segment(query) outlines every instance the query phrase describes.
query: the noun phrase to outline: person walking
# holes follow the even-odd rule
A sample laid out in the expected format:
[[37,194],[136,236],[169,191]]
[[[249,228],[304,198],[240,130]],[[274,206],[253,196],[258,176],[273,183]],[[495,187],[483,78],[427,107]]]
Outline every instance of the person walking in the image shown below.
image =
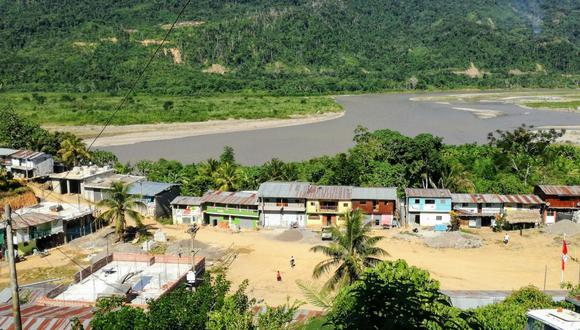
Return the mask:
[[510,238],[508,233],[505,233],[503,241],[505,246],[506,245],[509,243]]
[[295,260],[293,256],[291,256],[290,263],[291,268],[293,269],[295,266]]
[[282,278],[280,272],[281,271],[277,271],[277,275],[276,277],[278,282],[281,282],[282,280]]

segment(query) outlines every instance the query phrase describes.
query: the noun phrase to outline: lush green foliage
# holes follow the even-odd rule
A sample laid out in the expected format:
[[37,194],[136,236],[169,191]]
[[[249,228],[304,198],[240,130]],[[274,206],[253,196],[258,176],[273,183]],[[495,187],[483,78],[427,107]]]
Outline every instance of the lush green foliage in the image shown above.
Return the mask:
[[107,196],[96,205],[99,207],[104,207],[106,210],[98,217],[101,219],[114,224],[116,233],[120,239],[124,237],[127,223],[126,222],[127,218],[133,219],[138,227],[142,227],[142,216],[138,209],[145,208],[145,204],[136,196],[129,195],[129,186],[120,181],[112,182],[111,189],[107,192]]
[[489,305],[475,309],[475,315],[482,323],[482,329],[504,330],[513,329],[524,329],[526,324],[526,312],[530,309],[555,308],[560,305],[553,302],[551,297],[545,294],[533,286],[528,286],[514,292],[503,301],[499,303]]
[[201,285],[193,292],[182,286],[154,301],[150,301],[147,313],[141,309],[124,306],[118,301],[105,299],[100,302],[91,323],[92,329],[171,329],[251,330],[256,329],[265,330],[284,329],[292,319],[299,305],[283,305],[275,308],[267,307],[265,312],[254,318],[252,309],[257,301],[248,297],[245,291],[247,287],[247,282],[242,283],[238,289],[232,294],[228,294],[232,284],[222,275],[214,275],[206,274]]
[[[578,78],[579,25],[578,2],[573,0],[551,1],[436,0],[426,1],[367,0],[341,1],[279,0],[258,1],[203,1],[192,2],[182,18],[182,22],[197,21],[190,26],[182,25],[175,29],[137,89],[161,95],[174,94],[184,95],[230,91],[265,91],[283,94],[296,94],[362,90],[373,91],[394,88],[453,88],[457,87],[574,86]],[[177,1],[145,0],[118,1],[108,0],[86,0],[63,3],[46,0],[24,2],[1,0],[0,10],[3,14],[0,29],[0,80],[3,89],[27,91],[114,92],[126,90],[147,58],[157,46],[154,40],[160,40],[166,32],[165,25],[172,22],[182,3]],[[465,70],[472,62],[481,69],[476,79],[456,72]],[[214,64],[223,65],[225,74],[203,72]],[[42,96],[35,100],[42,104]]]
[[[329,97],[321,96],[308,96],[298,97],[250,95],[197,96],[193,97],[165,95],[161,96],[139,94],[129,98],[122,111],[112,119],[111,124],[116,125],[141,124],[167,122],[194,122],[211,120],[277,118],[287,118],[297,115],[307,115],[320,113],[341,111],[341,107]],[[0,106],[8,105],[25,118],[44,124],[80,125],[93,124],[105,124],[110,118],[112,113],[121,102],[122,97],[108,94],[95,93],[0,93]],[[42,102],[37,101],[40,97]]]
[[383,237],[370,235],[371,230],[370,223],[365,225],[363,221],[363,214],[361,210],[357,210],[345,213],[345,223],[344,228],[340,228],[336,225],[331,228],[332,238],[332,242],[328,245],[318,245],[311,248],[312,252],[322,252],[327,258],[316,265],[313,271],[313,277],[318,278],[327,273],[333,273],[326,283],[325,288],[331,290],[341,286],[351,284],[359,278],[366,268],[371,267],[377,264],[381,261],[378,257],[387,255],[386,251],[380,248],[375,246]]
[[[14,179],[11,173],[8,172],[4,169],[0,169],[0,193],[4,193],[15,192],[24,186],[20,183],[20,182]],[[1,197],[3,195],[1,194],[0,194]]]
[[452,306],[449,298],[440,292],[438,282],[431,279],[428,272],[408,265],[403,259],[395,261],[386,261],[366,270],[359,280],[341,290],[335,301],[332,309],[327,317],[328,322],[338,329],[467,329],[477,326],[478,322],[472,315],[460,311]]

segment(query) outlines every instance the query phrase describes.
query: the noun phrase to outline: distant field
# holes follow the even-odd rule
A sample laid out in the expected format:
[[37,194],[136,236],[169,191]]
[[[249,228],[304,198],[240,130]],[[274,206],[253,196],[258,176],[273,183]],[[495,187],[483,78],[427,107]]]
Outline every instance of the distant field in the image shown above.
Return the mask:
[[[212,120],[237,119],[285,118],[340,111],[341,107],[332,98],[324,96],[294,97],[259,96],[245,96],[241,95],[192,97],[176,96],[160,96],[138,95],[131,98],[112,120],[112,125],[122,125],[185,122],[198,122]],[[111,96],[104,94],[43,93],[0,93],[0,107],[11,106],[19,113],[41,124],[76,125],[99,124],[105,123],[121,101],[122,96]]]
[[560,109],[566,109],[576,111],[580,108],[580,100],[575,100],[573,101],[563,101],[541,102],[526,102],[525,105],[526,106],[533,108],[537,108]]

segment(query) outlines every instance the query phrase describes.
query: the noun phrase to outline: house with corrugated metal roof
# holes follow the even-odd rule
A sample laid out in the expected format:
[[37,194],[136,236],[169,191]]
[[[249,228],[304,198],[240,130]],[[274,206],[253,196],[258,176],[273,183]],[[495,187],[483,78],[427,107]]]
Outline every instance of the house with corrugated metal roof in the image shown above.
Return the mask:
[[[15,245],[21,255],[29,254],[35,249],[42,250],[63,244],[69,241],[94,232],[98,223],[94,221],[93,212],[89,207],[63,203],[44,202],[36,205],[15,210],[12,214]],[[3,222],[0,226],[0,245],[4,245],[5,231],[5,225]]]
[[144,208],[139,209],[140,213],[147,216],[151,216],[157,218],[168,218],[172,216],[171,203],[180,193],[180,185],[172,183],[168,183],[148,181],[138,181],[129,185],[128,194],[135,196],[138,196],[141,202],[145,204]]
[[200,225],[203,223],[202,202],[201,197],[185,196],[178,196],[171,202],[172,216],[173,224],[191,224],[196,223]]
[[538,195],[545,203],[543,211],[543,215],[545,223],[550,224],[562,220],[571,220],[580,218],[580,186],[550,185],[539,185],[534,188],[534,193]]
[[361,210],[365,215],[365,223],[370,223],[375,226],[389,228],[394,225],[397,196],[397,190],[393,187],[353,187],[351,197],[353,210]]
[[306,195],[311,184],[304,182],[265,182],[260,185],[258,192],[258,199],[260,214],[260,222],[265,227],[277,227],[288,228],[294,224],[303,229],[306,225]]
[[7,171],[12,173],[13,176],[17,178],[33,179],[38,178],[45,177],[52,173],[54,169],[54,161],[51,155],[41,152],[26,150],[18,150],[14,153],[12,149],[3,149],[0,153],[3,159],[2,162]]
[[351,199],[352,193],[352,186],[347,186],[310,185],[305,195],[306,201],[307,227],[318,228],[326,226],[339,225],[344,224],[344,214],[352,209],[352,203]]
[[450,213],[452,209],[452,197],[451,192],[447,189],[429,189],[405,188],[406,208],[407,222],[422,226],[427,226],[446,225],[450,224]]
[[259,217],[257,192],[253,191],[230,192],[214,191],[210,190],[203,195],[201,199],[203,205],[204,223],[213,226],[217,226],[223,228],[232,228],[253,229],[258,226]]
[[453,209],[462,222],[470,227],[477,228],[483,226],[491,226],[495,225],[495,220],[500,216],[505,215],[507,222],[515,226],[526,227],[528,223],[533,226],[541,221],[540,216],[540,209],[543,203],[541,199],[535,195],[511,195],[489,194],[452,194],[452,199]]

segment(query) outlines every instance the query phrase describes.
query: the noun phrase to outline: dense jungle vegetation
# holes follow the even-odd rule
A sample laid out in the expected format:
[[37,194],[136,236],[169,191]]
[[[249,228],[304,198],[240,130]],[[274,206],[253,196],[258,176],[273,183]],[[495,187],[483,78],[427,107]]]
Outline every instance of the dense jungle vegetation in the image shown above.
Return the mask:
[[[573,0],[432,0],[428,1],[364,0],[271,0],[261,1],[193,0],[145,77],[139,84],[138,91],[163,95],[186,95],[234,92],[294,95],[411,88],[428,89],[515,87],[576,87],[579,81],[580,21],[580,2]],[[0,0],[0,90],[36,92],[56,91],[74,93],[103,92],[115,95],[126,90],[167,30],[185,1],[141,0],[18,1]]]

